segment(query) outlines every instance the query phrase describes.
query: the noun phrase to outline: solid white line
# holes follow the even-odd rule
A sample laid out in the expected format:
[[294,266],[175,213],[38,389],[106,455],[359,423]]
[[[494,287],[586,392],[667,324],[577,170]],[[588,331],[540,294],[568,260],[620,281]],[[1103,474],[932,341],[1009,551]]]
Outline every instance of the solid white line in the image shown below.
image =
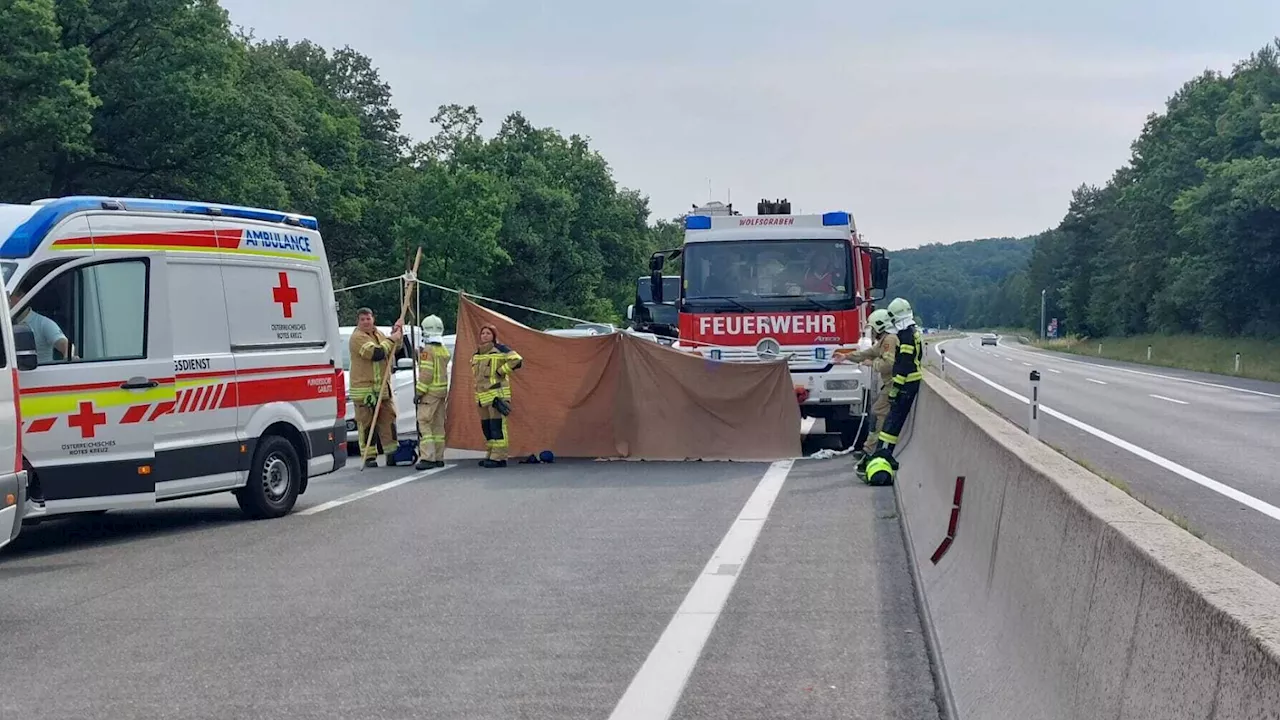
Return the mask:
[[1188,405],[1188,402],[1156,394],[1149,394],[1150,397],[1174,403],[1182,405]]
[[742,570],[793,464],[792,459],[772,463],[730,528],[611,714],[609,720],[667,720],[674,711],[697,661]]
[[317,514],[370,496],[447,470],[457,466],[455,465],[447,465],[441,468],[436,468],[418,473],[362,490],[352,494],[305,509],[295,514],[303,516]]
[[1088,366],[1094,368],[1127,373],[1135,375],[1222,389],[1253,395],[1280,399],[1280,394],[1271,393],[1217,383],[1184,378],[1137,370],[1065,358],[1042,351],[1035,352],[1013,348],[1008,346],[1001,346],[1009,349],[1036,355],[1047,360]]
[[[1165,469],[1255,510],[1276,520],[1280,520],[1280,508],[1210,478],[1177,463],[1053,409],[1041,403],[1040,410],[1049,415]],[[1029,404],[1029,399],[990,380],[958,363],[950,362],[947,364],[955,367],[997,390],[1020,401],[1025,404]]]
[[1106,385],[1109,383],[1091,378],[1086,378],[1086,380],[1092,383],[1098,384],[1101,385]]

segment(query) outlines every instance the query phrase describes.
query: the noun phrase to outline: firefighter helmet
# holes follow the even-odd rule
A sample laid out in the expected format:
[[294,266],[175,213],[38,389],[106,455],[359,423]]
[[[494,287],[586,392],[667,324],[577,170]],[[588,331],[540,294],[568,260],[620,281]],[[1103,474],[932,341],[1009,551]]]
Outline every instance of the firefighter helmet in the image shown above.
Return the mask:
[[888,312],[894,321],[899,322],[909,319],[913,319],[913,312],[909,302],[899,296],[889,303],[888,308]]
[[868,317],[869,324],[876,333],[883,334],[892,330],[893,320],[888,310],[881,308],[873,311]]
[[440,340],[444,333],[444,326],[441,318],[435,315],[429,315],[421,320],[421,326],[426,340],[430,342],[436,342]]

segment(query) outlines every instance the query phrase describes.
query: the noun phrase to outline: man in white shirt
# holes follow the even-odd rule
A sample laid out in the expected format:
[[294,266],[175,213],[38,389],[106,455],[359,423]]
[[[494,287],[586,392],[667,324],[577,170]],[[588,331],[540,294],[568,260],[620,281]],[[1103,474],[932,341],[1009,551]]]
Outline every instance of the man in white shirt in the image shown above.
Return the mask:
[[[13,319],[15,324],[26,324],[31,330],[35,339],[38,363],[42,365],[65,361],[71,357],[69,341],[56,322],[28,307],[21,317]],[[11,307],[18,305],[26,293],[18,289],[10,297]],[[54,358],[54,349],[61,353],[61,358]]]

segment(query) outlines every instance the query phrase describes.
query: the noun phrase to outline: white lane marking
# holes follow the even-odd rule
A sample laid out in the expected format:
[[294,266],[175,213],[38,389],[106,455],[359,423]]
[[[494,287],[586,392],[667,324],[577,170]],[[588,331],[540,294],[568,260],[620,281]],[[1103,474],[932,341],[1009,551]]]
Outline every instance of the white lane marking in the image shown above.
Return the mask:
[[1030,367],[1032,367],[1032,364],[1030,363],[1023,362],[1022,364],[1025,366]]
[[1086,378],[1086,380],[1092,383],[1098,384],[1101,385],[1107,385],[1108,383],[1103,381],[1097,380],[1093,378]]
[[[1041,403],[1039,409],[1049,415],[1131,453],[1154,464],[1255,510],[1276,520],[1280,520],[1280,508],[1210,478],[1177,463],[1053,409]],[[1029,399],[990,380],[958,363],[948,363],[991,387],[1028,405]]]
[[1182,405],[1188,405],[1188,402],[1156,394],[1150,394],[1149,396],[1153,398],[1163,400],[1165,401]]
[[805,418],[802,418],[801,427],[801,434],[806,435],[811,432],[817,418],[813,417],[809,417]]
[[314,506],[301,511],[295,514],[304,516],[317,514],[370,496],[429,476],[456,467],[456,465],[447,465],[441,468],[435,468],[391,481],[356,492],[343,497]]
[[1047,368],[1048,371],[1057,374],[1061,374],[1063,373],[1059,370],[1051,368]]
[[611,714],[609,720],[666,720],[674,711],[698,659],[743,568],[793,464],[793,459],[772,463],[724,537]]
[[[1119,367],[1076,360],[1050,355],[1043,351],[1035,352],[1017,349],[1017,351],[1035,355],[1048,360],[1087,366],[1094,368],[1127,373],[1135,375],[1222,389],[1259,396],[1280,399],[1280,394],[1271,393],[1217,383],[1177,377]],[[1015,349],[1008,346],[1002,346],[1008,349]]]

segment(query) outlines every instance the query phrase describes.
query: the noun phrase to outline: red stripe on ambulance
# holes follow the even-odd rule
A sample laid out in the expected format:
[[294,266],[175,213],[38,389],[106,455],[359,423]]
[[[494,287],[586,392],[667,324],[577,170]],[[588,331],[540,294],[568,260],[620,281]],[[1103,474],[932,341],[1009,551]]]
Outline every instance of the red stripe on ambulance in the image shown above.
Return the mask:
[[[238,229],[197,230],[115,234],[96,236],[97,244],[121,246],[140,246],[144,247],[159,246],[176,249],[190,248],[203,249],[238,249],[243,237],[243,231]],[[84,237],[57,239],[52,246],[78,246],[94,244],[96,238]]]

